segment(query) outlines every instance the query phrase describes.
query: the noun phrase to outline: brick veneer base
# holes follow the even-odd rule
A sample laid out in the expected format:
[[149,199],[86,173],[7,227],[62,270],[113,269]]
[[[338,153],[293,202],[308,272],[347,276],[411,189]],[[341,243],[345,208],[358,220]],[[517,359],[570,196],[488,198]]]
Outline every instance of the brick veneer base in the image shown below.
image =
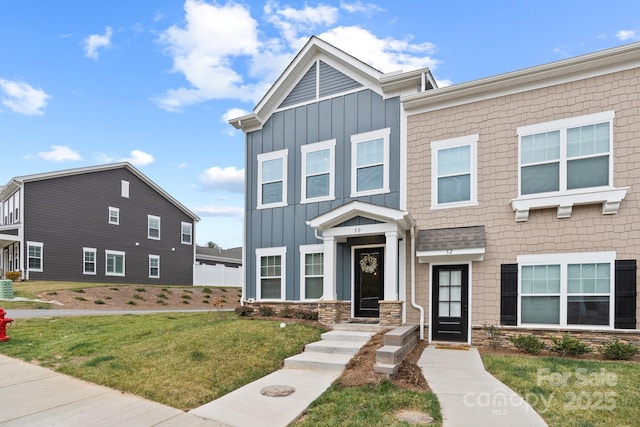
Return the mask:
[[[509,338],[521,335],[533,335],[539,338],[549,347],[552,343],[548,336],[560,337],[566,332],[590,346],[596,351],[598,347],[611,341],[616,338],[623,342],[631,343],[640,347],[640,330],[614,330],[604,331],[600,330],[552,329],[547,330],[531,329],[516,327],[505,326],[503,327],[498,327],[495,341],[498,348],[504,348],[515,349],[515,347]],[[479,347],[488,347],[492,346],[492,340],[489,334],[488,328],[479,326],[473,326],[472,331],[472,345]]]
[[389,301],[385,300],[383,301],[379,301],[379,305],[380,313],[379,311],[380,323],[381,326],[402,326],[403,301]]

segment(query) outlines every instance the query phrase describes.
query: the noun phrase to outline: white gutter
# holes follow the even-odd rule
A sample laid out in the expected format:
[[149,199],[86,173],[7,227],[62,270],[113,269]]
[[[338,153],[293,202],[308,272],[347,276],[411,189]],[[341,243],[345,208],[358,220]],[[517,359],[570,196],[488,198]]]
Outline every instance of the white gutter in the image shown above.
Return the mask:
[[410,230],[411,230],[411,251],[410,255],[411,259],[411,303],[412,307],[420,311],[420,340],[424,340],[424,332],[425,312],[424,308],[416,303],[415,296],[415,264],[416,260],[415,251],[415,225],[413,225]]

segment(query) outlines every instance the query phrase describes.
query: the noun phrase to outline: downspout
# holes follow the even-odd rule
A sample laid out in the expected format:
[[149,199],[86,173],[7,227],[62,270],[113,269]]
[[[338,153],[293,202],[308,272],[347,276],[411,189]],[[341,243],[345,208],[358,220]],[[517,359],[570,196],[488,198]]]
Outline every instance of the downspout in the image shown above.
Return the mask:
[[411,261],[410,265],[411,267],[411,303],[412,307],[419,310],[420,314],[420,340],[424,340],[424,330],[425,316],[424,307],[417,304],[415,298],[416,294],[415,289],[416,284],[415,281],[415,227],[413,224],[410,230],[411,234],[411,251],[410,255]]

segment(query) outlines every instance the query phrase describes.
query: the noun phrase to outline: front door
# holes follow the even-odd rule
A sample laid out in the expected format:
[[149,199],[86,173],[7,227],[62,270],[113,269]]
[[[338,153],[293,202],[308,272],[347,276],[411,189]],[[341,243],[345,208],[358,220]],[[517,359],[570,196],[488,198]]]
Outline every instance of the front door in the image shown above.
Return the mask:
[[433,281],[432,288],[433,292],[432,305],[433,320],[432,339],[438,341],[445,341],[466,342],[468,335],[468,265],[433,266]]
[[355,317],[379,317],[379,301],[384,295],[384,247],[376,247],[374,248],[362,248],[354,250],[354,313]]

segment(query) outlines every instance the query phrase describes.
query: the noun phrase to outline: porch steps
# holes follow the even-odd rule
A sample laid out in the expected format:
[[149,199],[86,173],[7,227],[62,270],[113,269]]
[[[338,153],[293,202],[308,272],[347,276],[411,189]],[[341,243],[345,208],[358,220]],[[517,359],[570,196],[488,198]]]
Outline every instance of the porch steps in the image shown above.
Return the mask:
[[374,366],[374,371],[385,375],[390,378],[394,377],[397,373],[403,360],[413,349],[417,342],[418,325],[405,325],[394,329],[386,333],[384,337],[384,345],[376,351],[376,363]]
[[375,332],[344,330],[335,330],[321,334],[321,341],[311,343],[305,346],[305,351],[299,354],[290,357],[284,360],[284,368],[291,369],[301,369],[320,370],[342,372],[350,360],[359,350],[362,346],[368,342]]

